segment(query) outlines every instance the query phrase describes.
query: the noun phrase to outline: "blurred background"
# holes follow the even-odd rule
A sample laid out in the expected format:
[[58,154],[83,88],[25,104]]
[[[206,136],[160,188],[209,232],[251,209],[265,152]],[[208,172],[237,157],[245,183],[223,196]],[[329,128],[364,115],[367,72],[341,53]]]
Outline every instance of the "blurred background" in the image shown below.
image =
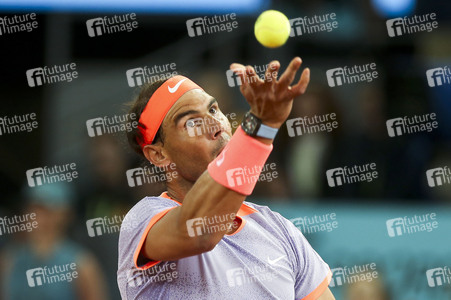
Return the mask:
[[[426,271],[451,265],[451,183],[430,188],[426,176],[426,170],[451,165],[451,84],[429,87],[425,70],[451,65],[451,2],[436,0],[351,0],[293,1],[284,0],[196,1],[107,1],[0,0],[0,64],[0,117],[9,119],[34,113],[38,125],[31,131],[9,132],[2,121],[0,140],[0,218],[0,274],[2,297],[6,299],[120,299],[116,281],[118,231],[89,232],[90,220],[101,218],[117,225],[132,206],[146,195],[157,195],[164,191],[164,184],[158,183],[129,186],[126,171],[143,166],[143,162],[128,146],[124,131],[90,136],[87,121],[97,118],[121,116],[127,113],[126,104],[137,95],[140,83],[131,84],[127,71],[138,68],[173,65],[176,72],[190,77],[218,100],[223,113],[236,116],[239,123],[248,107],[237,86],[230,86],[226,72],[232,62],[262,67],[272,60],[280,60],[283,70],[294,56],[300,56],[311,71],[311,82],[306,94],[295,101],[291,118],[336,113],[338,128],[328,132],[290,136],[287,127],[280,128],[269,162],[276,163],[277,178],[259,183],[249,201],[269,206],[297,224],[314,248],[333,269],[376,263],[377,278],[350,283],[336,281],[331,289],[338,300],[388,300],[451,299],[450,281],[431,287]],[[289,19],[336,14],[337,29],[290,37],[283,47],[269,50],[258,43],[254,35],[254,23],[259,14],[268,8],[284,12]],[[25,274],[30,268],[76,262],[79,277],[69,282],[30,287]],[[437,114],[438,129],[391,138],[387,135],[386,121],[393,118],[431,113]],[[326,171],[335,168],[376,162],[378,175],[376,180],[333,187],[328,186]],[[375,62],[379,78],[372,81],[329,87],[326,70]],[[436,13],[438,29],[392,37],[387,34],[386,21],[392,18],[427,14]],[[30,188],[26,173],[29,169],[76,164],[77,178]],[[75,63],[78,77],[69,81],[30,86],[27,77],[27,70]],[[232,30],[189,36],[187,20],[235,13],[237,26]],[[435,213],[437,225],[434,230],[390,236],[387,221],[397,218],[422,216]],[[136,27],[129,31],[94,33],[88,31],[87,20],[136,13]],[[309,229],[294,220],[335,214],[336,226],[330,230]],[[13,25],[4,20],[28,21],[15,17],[35,13],[36,26],[31,30],[8,31]],[[15,227],[31,220],[38,222],[36,228]]]

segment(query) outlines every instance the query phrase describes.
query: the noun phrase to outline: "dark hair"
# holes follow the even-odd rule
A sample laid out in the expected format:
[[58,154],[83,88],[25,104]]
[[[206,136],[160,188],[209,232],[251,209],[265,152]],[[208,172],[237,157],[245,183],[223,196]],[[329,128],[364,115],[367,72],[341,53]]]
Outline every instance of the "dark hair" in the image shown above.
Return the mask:
[[[153,94],[168,78],[158,80],[152,83],[143,84],[137,97],[132,101],[130,105],[129,114],[135,114],[138,121],[150,98]],[[143,137],[138,127],[146,128],[145,124],[139,123],[137,127],[127,132],[127,136],[128,142],[132,149],[137,153],[142,156],[144,156],[140,145],[137,141],[143,141]],[[153,145],[159,141],[164,142],[164,134],[161,126],[157,132],[152,143]]]

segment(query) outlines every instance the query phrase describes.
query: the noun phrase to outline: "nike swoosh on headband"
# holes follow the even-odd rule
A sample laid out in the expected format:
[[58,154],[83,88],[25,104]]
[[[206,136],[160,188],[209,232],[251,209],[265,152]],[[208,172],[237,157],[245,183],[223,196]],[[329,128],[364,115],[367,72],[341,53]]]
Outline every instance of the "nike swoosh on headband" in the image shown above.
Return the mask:
[[178,89],[180,86],[186,79],[182,79],[184,80],[179,81],[175,86],[171,88],[172,87],[168,86],[168,91],[171,93],[175,93]]

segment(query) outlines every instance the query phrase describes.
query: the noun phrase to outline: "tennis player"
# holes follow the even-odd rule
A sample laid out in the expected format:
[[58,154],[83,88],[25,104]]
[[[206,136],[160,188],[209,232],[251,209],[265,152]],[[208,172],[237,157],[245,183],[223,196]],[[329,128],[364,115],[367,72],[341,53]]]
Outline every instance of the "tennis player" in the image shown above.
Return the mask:
[[220,110],[217,101],[191,80],[180,75],[143,87],[130,112],[139,115],[139,127],[128,136],[131,146],[152,164],[170,172],[176,171],[178,176],[166,182],[167,191],[156,197],[147,197],[138,202],[123,219],[119,241],[118,283],[122,299],[309,299],[329,300],[334,298],[328,287],[331,277],[330,268],[313,249],[299,230],[289,221],[266,207],[243,201],[251,194],[262,169],[273,147],[272,143],[278,131],[290,113],[294,98],[304,93],[309,83],[309,69],[304,69],[298,83],[291,85],[302,62],[297,56],[290,63],[286,71],[277,80],[280,64],[276,61],[271,62],[263,79],[259,78],[251,66],[232,64],[231,69],[239,76],[242,83],[240,88],[251,109],[245,116],[241,125],[232,136],[230,123]]

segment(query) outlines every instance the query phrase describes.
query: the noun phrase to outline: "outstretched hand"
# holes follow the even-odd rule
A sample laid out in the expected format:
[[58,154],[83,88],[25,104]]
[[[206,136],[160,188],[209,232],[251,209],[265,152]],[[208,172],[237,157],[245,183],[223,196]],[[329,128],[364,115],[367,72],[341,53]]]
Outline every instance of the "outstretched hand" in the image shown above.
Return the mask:
[[302,63],[302,61],[299,57],[295,57],[291,62],[283,74],[277,79],[280,63],[277,61],[273,61],[269,64],[265,74],[265,78],[261,79],[256,73],[252,66],[246,66],[236,63],[231,64],[230,69],[240,77],[242,83],[240,87],[241,92],[251,107],[251,112],[262,120],[263,123],[274,128],[278,128],[283,124],[290,114],[294,98],[305,93],[310,79],[310,71],[308,68],[304,69],[299,80],[296,84],[291,85],[295,78],[296,74]]

